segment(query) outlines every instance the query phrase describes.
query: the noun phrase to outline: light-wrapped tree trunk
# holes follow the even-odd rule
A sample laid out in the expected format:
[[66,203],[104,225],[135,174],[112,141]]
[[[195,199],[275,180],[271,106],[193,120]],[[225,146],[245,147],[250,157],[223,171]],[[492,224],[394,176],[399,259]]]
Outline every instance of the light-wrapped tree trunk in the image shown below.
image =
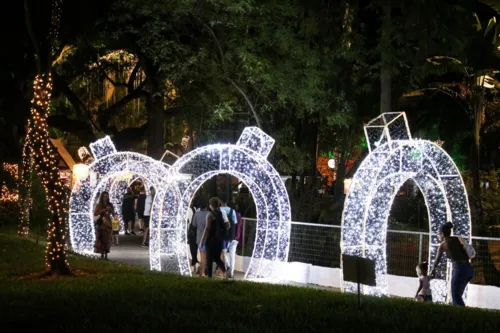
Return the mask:
[[[30,21],[28,7],[25,0],[26,20],[27,26],[38,54],[38,75],[34,78],[33,95],[31,103],[30,115],[27,124],[27,131],[23,155],[23,167],[28,168],[34,166],[41,179],[47,198],[51,215],[47,228],[48,233],[45,260],[46,265],[50,273],[66,275],[71,273],[65,250],[66,242],[66,226],[65,197],[63,185],[59,177],[57,152],[50,140],[47,121],[51,98],[52,88],[51,65],[51,51],[53,42],[57,37],[57,32],[59,28],[62,5],[62,0],[54,0],[52,4],[52,13],[51,24],[47,36],[47,41],[38,45]],[[24,214],[20,232],[27,233],[28,229],[29,215],[26,215],[26,207],[22,207]],[[31,170],[24,170],[23,174],[27,176]],[[29,189],[32,184],[28,184]]]

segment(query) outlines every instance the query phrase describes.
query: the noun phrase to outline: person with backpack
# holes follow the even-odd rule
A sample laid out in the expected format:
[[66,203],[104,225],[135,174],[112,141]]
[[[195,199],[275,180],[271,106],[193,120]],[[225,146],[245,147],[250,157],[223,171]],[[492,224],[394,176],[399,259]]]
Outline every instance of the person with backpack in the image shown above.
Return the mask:
[[213,263],[214,261],[225,276],[226,274],[226,269],[221,257],[223,242],[228,232],[230,226],[224,221],[223,214],[219,208],[220,204],[218,198],[214,197],[209,200],[210,213],[207,214],[206,219],[206,226],[200,241],[199,248],[201,249],[205,246],[207,270],[207,277],[212,279]]
[[219,197],[221,204],[220,210],[224,213],[223,217],[226,221],[230,223],[230,227],[229,232],[224,239],[223,250],[223,258],[226,264],[226,269],[228,270],[230,279],[234,277],[234,270],[235,262],[236,250],[238,243],[235,239],[235,235],[236,227],[238,222],[236,212],[233,208],[228,205],[228,199],[224,194]]

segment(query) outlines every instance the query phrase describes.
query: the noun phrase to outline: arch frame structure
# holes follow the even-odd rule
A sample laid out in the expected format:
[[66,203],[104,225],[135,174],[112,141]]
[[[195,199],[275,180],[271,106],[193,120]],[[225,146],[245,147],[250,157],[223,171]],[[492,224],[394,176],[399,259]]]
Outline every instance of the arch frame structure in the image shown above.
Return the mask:
[[187,243],[186,215],[193,196],[205,181],[218,174],[229,174],[237,177],[249,187],[257,207],[257,224],[254,250],[244,279],[259,280],[279,280],[280,263],[287,262],[291,227],[291,212],[287,191],[280,176],[271,164],[267,161],[267,157],[274,143],[273,139],[256,127],[246,127],[236,144],[213,144],[196,149],[178,159],[171,167],[164,186],[160,189],[155,198],[151,220],[150,259],[152,269],[170,271],[189,276],[191,272],[189,268],[189,257]]
[[141,175],[135,174],[128,171],[124,171],[114,175],[111,177],[102,189],[102,191],[107,191],[110,196],[110,200],[114,207],[117,217],[120,221],[120,234],[125,234],[125,222],[122,215],[121,211],[123,196],[127,189],[129,187],[137,180],[143,181],[146,193],[150,193],[149,192],[150,185],[148,180],[143,178]]
[[[469,206],[466,190],[459,171],[451,158],[441,147],[430,141],[411,139],[408,123],[404,112],[385,113],[374,119],[365,126],[365,132],[370,152],[360,166],[353,178],[345,201],[342,222],[342,232],[341,251],[342,255],[353,255],[375,260],[376,278],[377,287],[363,286],[363,293],[381,296],[388,295],[386,239],[387,235],[387,223],[392,203],[399,189],[408,179],[412,179],[419,187],[424,196],[428,212],[430,228],[428,262],[433,264],[439,245],[439,227],[447,221],[452,221],[455,227],[454,234],[470,240],[471,234],[471,222]],[[450,302],[449,292],[452,268],[447,262],[446,255],[443,255],[442,261],[437,270],[436,279],[432,282],[433,299],[438,302]],[[341,281],[342,291],[353,292],[357,289],[354,283]]]
[[110,191],[120,186],[120,180],[115,178],[128,174],[139,176],[154,188],[162,186],[162,181],[168,174],[169,166],[142,154],[130,152],[117,152],[110,138],[107,136],[89,145],[95,160],[88,167],[88,172],[86,176],[77,180],[71,192],[69,221],[70,237],[71,246],[75,252],[86,255],[94,255],[95,232],[93,217],[93,212],[98,194],[105,190]]

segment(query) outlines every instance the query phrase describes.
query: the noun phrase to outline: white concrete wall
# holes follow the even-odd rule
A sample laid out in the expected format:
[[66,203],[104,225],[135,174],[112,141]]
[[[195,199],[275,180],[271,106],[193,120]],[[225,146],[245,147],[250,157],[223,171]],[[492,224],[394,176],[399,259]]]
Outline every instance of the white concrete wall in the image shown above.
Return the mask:
[[[340,289],[340,268],[331,268],[315,266],[298,262],[283,263],[277,271],[276,277],[285,281],[300,283],[305,284],[310,284]],[[467,305],[473,307],[493,309],[500,309],[500,287],[477,285],[471,284],[469,287]],[[395,296],[413,298],[417,289],[418,283],[417,277],[406,277],[402,276],[388,275],[389,294]],[[236,258],[235,270],[244,272],[248,267],[251,258],[238,256]]]

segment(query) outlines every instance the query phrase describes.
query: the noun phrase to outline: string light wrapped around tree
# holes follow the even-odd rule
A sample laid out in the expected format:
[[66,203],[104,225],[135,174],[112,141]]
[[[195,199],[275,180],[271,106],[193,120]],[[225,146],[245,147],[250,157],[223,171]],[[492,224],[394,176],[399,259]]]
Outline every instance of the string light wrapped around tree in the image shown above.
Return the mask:
[[[438,233],[439,227],[447,221],[452,221],[455,226],[455,234],[470,240],[471,234],[471,221],[467,193],[459,171],[450,156],[436,144],[429,141],[412,139],[406,117],[405,112],[392,112],[383,114],[369,122],[365,127],[365,133],[369,146],[370,153],[362,163],[353,178],[345,202],[342,223],[342,240],[341,244],[342,254],[354,255],[373,259],[376,264],[376,287],[363,286],[363,293],[375,295],[388,295],[386,241],[387,223],[392,203],[399,189],[408,179],[412,179],[419,187],[425,199],[428,211],[430,228],[428,262],[434,262],[439,244]],[[437,275],[432,284],[433,297],[436,302],[445,302],[449,300],[448,293],[451,276],[451,265],[438,265]],[[353,292],[357,289],[355,284],[343,281],[342,286],[344,291]],[[445,254],[441,261],[446,262]]]
[[[36,172],[41,177],[43,186],[47,197],[51,218],[48,225],[48,229],[46,253],[46,266],[52,270],[64,273],[69,269],[65,251],[65,213],[64,203],[65,199],[63,185],[59,178],[57,153],[49,138],[47,120],[47,116],[49,108],[52,88],[52,82],[51,73],[38,75],[35,79],[33,89],[33,94],[32,105],[28,122],[28,130],[25,145],[26,148],[24,152],[23,160],[29,160],[33,159]],[[28,225],[22,225],[20,232],[24,234],[28,232]]]
[[[49,138],[47,119],[52,89],[51,64],[51,54],[53,43],[58,35],[62,6],[62,0],[53,0],[51,22],[45,42],[37,44],[35,34],[30,24],[28,30],[38,54],[37,63],[39,74],[35,77],[33,87],[33,95],[27,127],[27,132],[23,150],[23,184],[27,194],[21,202],[21,221],[19,227],[19,235],[26,235],[29,230],[29,221],[31,185],[30,177],[33,164],[35,166],[35,170],[40,177],[45,191],[51,216],[47,228],[47,244],[45,254],[45,261],[50,273],[66,275],[72,273],[67,260],[65,248],[66,244],[65,198],[63,185],[59,177],[57,153]],[[28,16],[28,6],[26,5],[25,9]]]

